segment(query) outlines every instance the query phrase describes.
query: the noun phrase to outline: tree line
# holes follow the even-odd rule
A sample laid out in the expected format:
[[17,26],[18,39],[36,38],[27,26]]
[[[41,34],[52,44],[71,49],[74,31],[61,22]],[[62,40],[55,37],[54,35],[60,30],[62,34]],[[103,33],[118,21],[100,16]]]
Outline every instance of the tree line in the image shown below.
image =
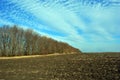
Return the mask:
[[79,50],[73,47],[66,43],[57,41],[51,38],[45,37],[47,36],[42,36],[39,34],[38,34],[32,30],[30,29],[26,29],[26,30],[21,28],[17,26],[16,25],[12,26],[5,25],[5,26],[0,27],[0,56],[12,56],[27,55],[34,55],[45,54],[60,53],[70,53],[75,52],[73,53],[77,52],[76,53],[80,52]]

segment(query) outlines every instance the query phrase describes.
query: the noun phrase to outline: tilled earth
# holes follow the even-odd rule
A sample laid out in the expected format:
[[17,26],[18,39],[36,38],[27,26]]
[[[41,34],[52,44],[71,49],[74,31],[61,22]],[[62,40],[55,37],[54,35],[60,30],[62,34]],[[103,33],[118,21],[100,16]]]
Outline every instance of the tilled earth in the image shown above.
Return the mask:
[[54,56],[36,57],[29,58],[13,59],[0,59],[0,80],[119,80],[120,78],[120,54],[118,53],[119,54],[114,53],[110,54],[106,53],[108,54],[101,53],[103,54],[74,54],[58,55]]

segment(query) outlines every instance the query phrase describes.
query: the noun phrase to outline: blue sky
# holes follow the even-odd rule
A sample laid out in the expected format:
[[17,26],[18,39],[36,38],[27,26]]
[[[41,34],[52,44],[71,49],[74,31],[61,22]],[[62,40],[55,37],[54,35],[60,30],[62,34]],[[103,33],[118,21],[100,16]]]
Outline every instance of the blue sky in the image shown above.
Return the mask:
[[120,0],[0,0],[0,24],[1,26],[6,24],[8,25],[12,25],[16,24],[24,28],[30,28],[36,31],[42,35],[48,36],[53,38],[59,41],[63,41],[68,43],[73,46],[80,49],[81,51],[88,52],[120,52]]

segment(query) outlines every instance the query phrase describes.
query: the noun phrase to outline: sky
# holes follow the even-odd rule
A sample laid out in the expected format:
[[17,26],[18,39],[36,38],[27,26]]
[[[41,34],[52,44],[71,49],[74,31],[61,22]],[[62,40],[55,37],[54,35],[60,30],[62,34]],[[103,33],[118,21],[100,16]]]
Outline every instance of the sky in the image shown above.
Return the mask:
[[65,42],[76,48],[77,48],[84,52],[120,52],[120,0],[0,0],[0,26],[5,25],[17,25],[24,28],[28,28],[32,29],[42,35],[50,37],[56,40]]

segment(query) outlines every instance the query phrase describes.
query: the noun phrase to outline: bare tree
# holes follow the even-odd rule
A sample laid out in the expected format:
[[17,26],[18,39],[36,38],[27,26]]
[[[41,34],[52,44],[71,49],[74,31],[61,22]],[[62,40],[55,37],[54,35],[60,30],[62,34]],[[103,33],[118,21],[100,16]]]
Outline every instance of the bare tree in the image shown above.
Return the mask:
[[24,30],[22,28],[18,28],[16,25],[12,27],[8,26],[6,26],[0,27],[0,56],[11,56],[26,55],[44,54],[59,53],[67,53],[76,52],[80,52],[79,50],[73,47],[68,44],[63,42],[59,42],[51,38],[44,36],[42,36],[31,30],[30,29]]

